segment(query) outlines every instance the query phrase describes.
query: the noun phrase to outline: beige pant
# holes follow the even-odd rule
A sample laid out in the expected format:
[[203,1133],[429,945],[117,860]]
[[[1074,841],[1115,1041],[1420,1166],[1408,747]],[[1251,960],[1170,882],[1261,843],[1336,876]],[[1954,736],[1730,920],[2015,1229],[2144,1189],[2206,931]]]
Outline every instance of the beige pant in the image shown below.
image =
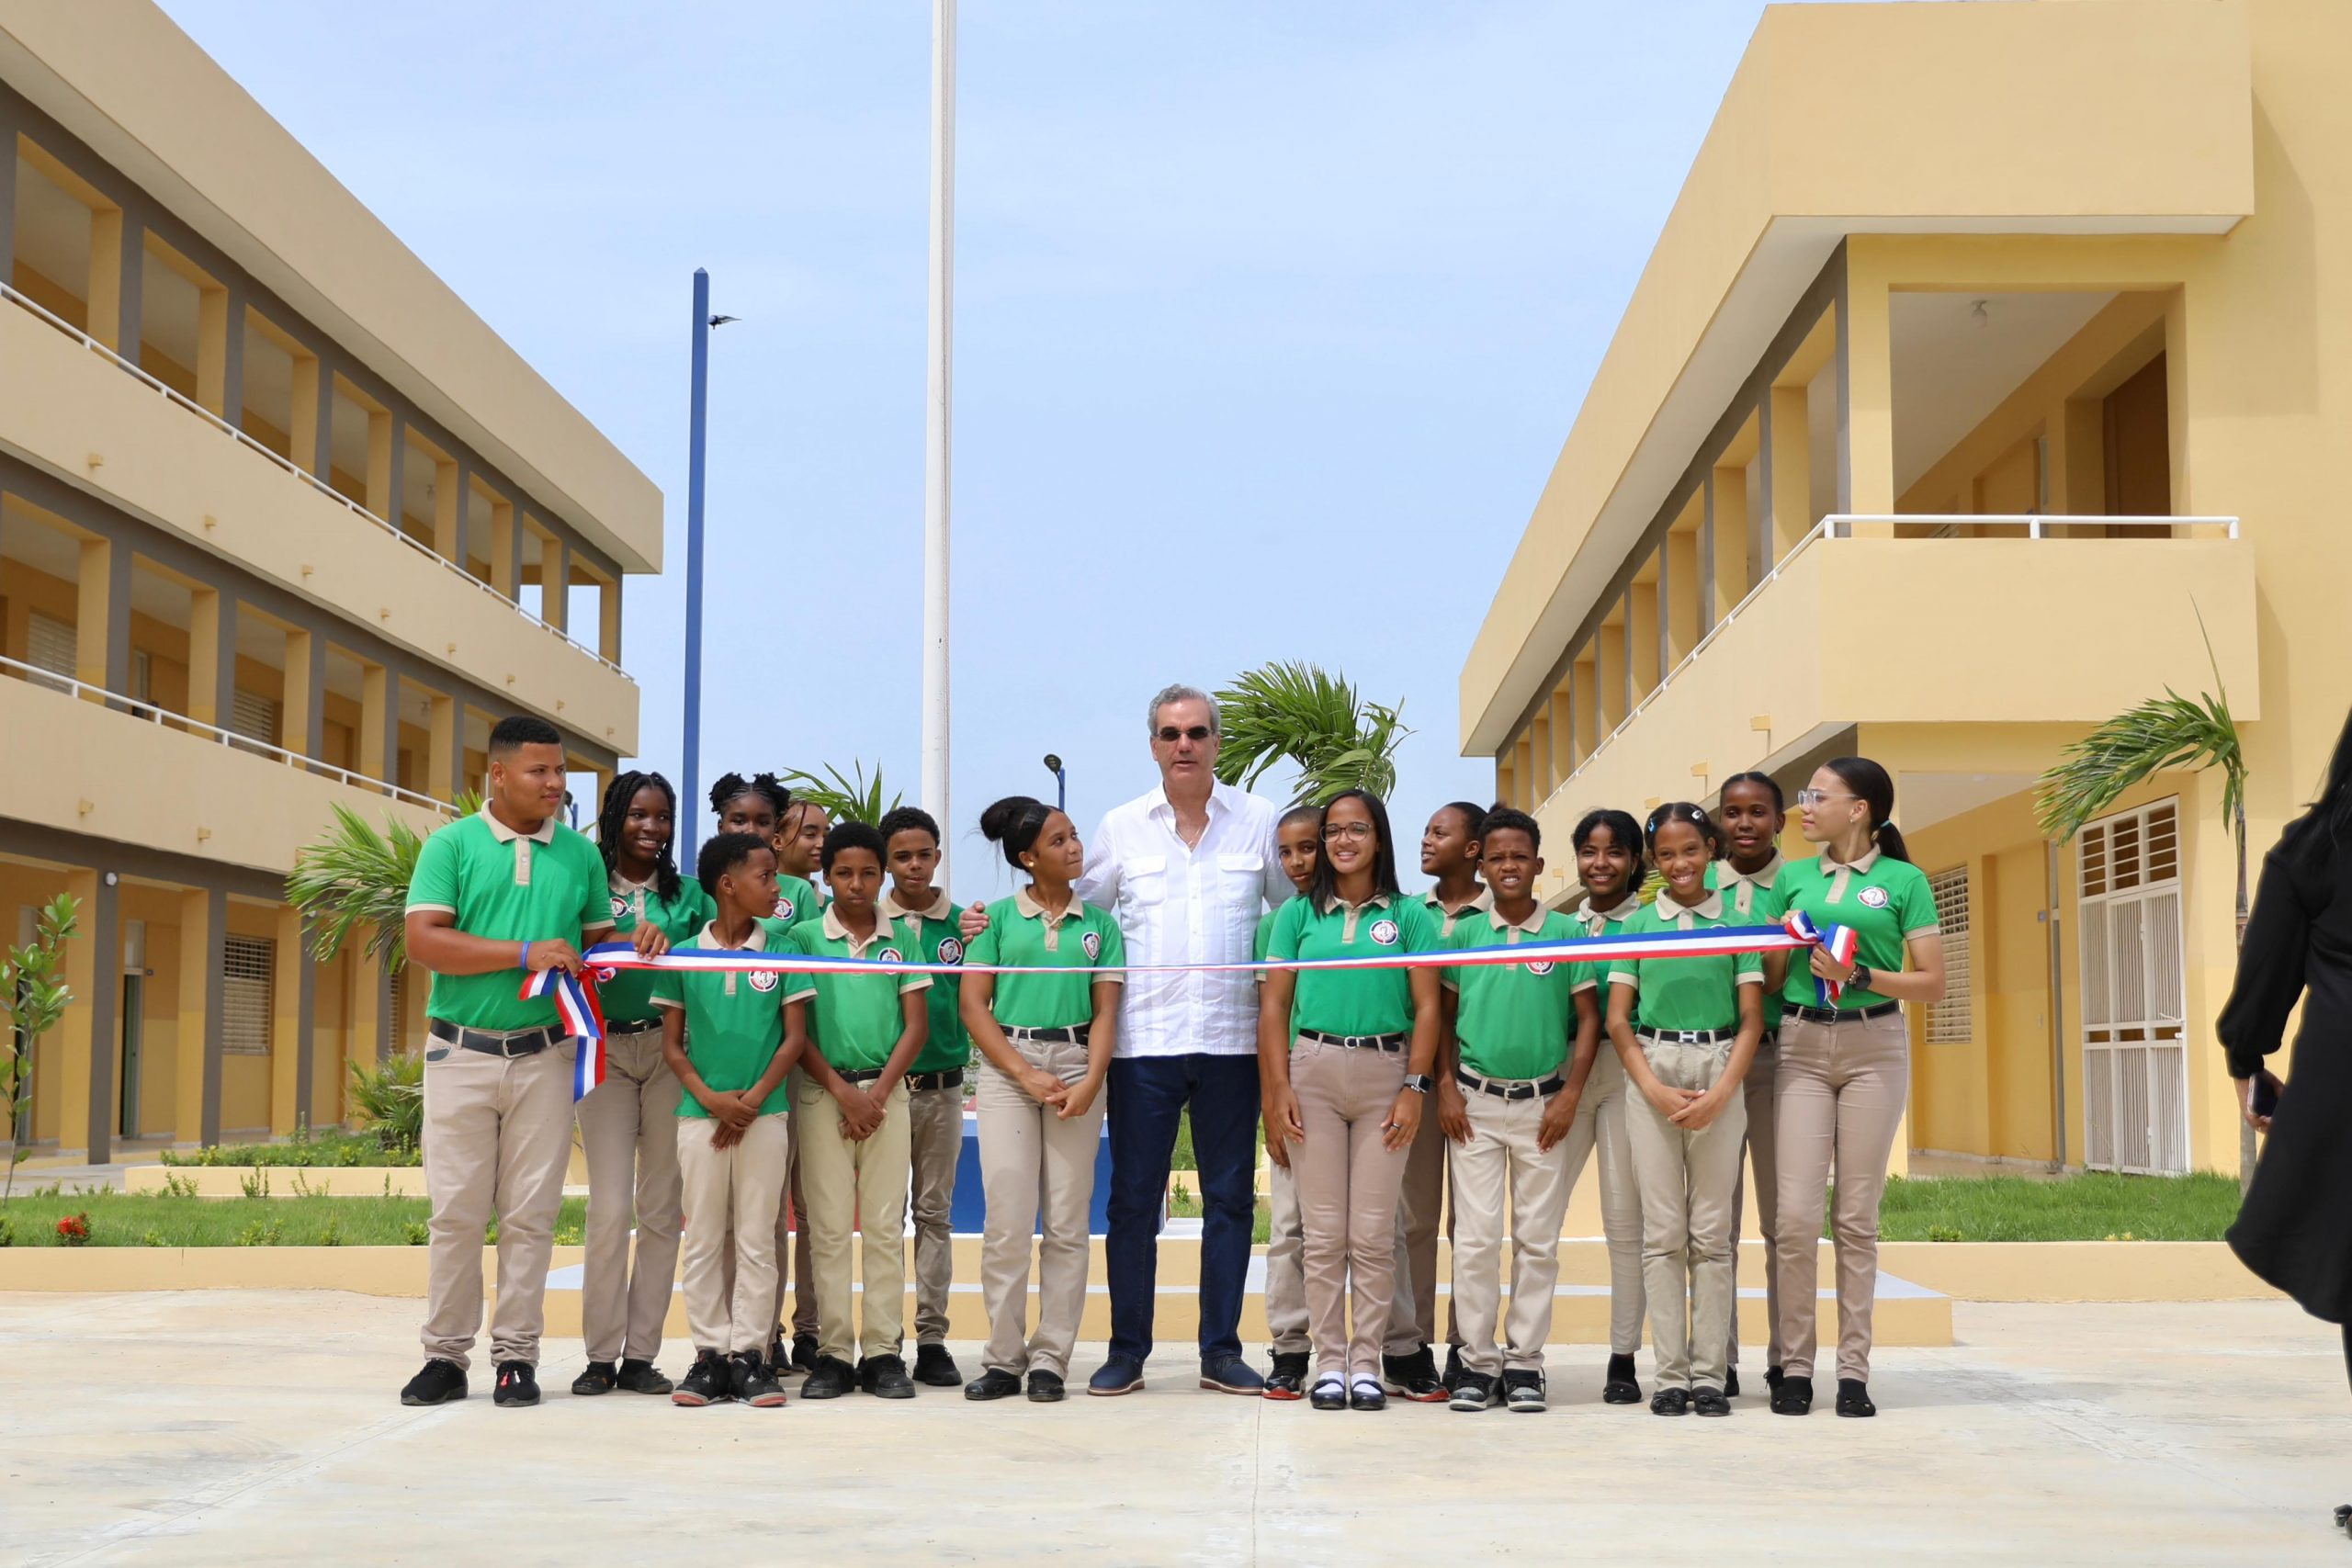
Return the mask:
[[466,1367],[483,1316],[481,1252],[486,1227],[494,1212],[499,1221],[497,1296],[491,1329],[492,1361],[537,1364],[547,1274],[571,1145],[571,1076],[576,1043],[567,1040],[529,1055],[505,1058],[430,1040],[424,1077],[424,1173],[430,1201],[427,1314],[421,1336],[425,1353]]
[[1303,1233],[1295,1168],[1269,1161],[1270,1227],[1264,1256],[1264,1304],[1274,1354],[1305,1354],[1311,1348],[1303,1262]]
[[[812,1253],[820,1355],[854,1363],[860,1349],[867,1357],[901,1353],[906,1271],[905,1220],[910,1180],[909,1094],[902,1081],[888,1096],[881,1126],[862,1143],[843,1134],[837,1102],[826,1089],[805,1081],[795,1099],[793,1141],[798,1151]],[[862,1232],[862,1323],[852,1322],[853,1229]]]
[[[1693,1133],[1678,1127],[1629,1085],[1629,1130],[1641,1192],[1644,1235],[1644,1269],[1657,1383],[1660,1390],[1724,1387],[1724,1348],[1732,1336],[1736,1289],[1731,1220],[1732,1201],[1745,1140],[1747,1111],[1744,1096],[1735,1096],[1709,1125]],[[1733,1045],[1728,1040],[1709,1045],[1668,1043],[1645,1034],[1638,1036],[1652,1072],[1668,1088],[1707,1090],[1722,1077]]]
[[1580,1176],[1589,1155],[1598,1155],[1597,1174],[1611,1287],[1610,1343],[1612,1353],[1632,1356],[1640,1347],[1645,1315],[1642,1208],[1628,1131],[1627,1104],[1633,1091],[1613,1047],[1604,1039],[1589,1076],[1569,1133],[1563,1142],[1571,1184]]
[[[683,1288],[691,1337],[697,1351],[763,1351],[770,1333],[775,1261],[772,1240],[775,1209],[781,1203],[791,1137],[787,1114],[774,1111],[757,1116],[737,1145],[723,1150],[711,1146],[717,1123],[709,1118],[673,1118],[673,1147],[681,1176],[687,1220],[684,1231]],[[722,1263],[723,1244],[732,1239],[734,1261],[731,1281]]]
[[1877,1266],[1879,1210],[1893,1144],[1905,1109],[1909,1074],[1907,1025],[1899,1010],[1875,1019],[1826,1025],[1791,1018],[1781,1028],[1776,1125],[1778,1187],[1775,1258],[1781,1287],[1783,1369],[1792,1375],[1811,1378],[1816,1352],[1817,1255],[1828,1183],[1835,1179],[1838,1197],[1832,1224],[1836,1247],[1839,1330],[1838,1377],[1867,1381]]
[[[607,1036],[605,1080],[575,1106],[589,1179],[582,1306],[583,1339],[590,1361],[652,1360],[659,1353],[677,1269],[680,1247],[681,1185],[676,1122],[682,1087],[664,1061],[660,1026]],[[635,1215],[635,1269],[631,1271],[631,1215]]]
[[[815,1335],[819,1322],[809,1226],[799,1157],[799,1145],[797,1137],[787,1172],[787,1202],[779,1208],[775,1221],[775,1249],[777,1264],[774,1320],[780,1328],[785,1325],[784,1298],[788,1288],[794,1302],[789,1325],[793,1336]],[[805,1077],[797,1066],[787,1074],[787,1091],[792,1104],[798,1105],[802,1094]]]
[[[1456,1219],[1444,1212],[1448,1144],[1437,1123],[1433,1097],[1408,1154],[1396,1220],[1395,1283],[1385,1350],[1391,1356],[1409,1356],[1436,1338],[1435,1300],[1438,1249],[1441,1222],[1449,1239],[1453,1239]],[[1446,1342],[1458,1348],[1463,1342],[1456,1303],[1449,1303]]]
[[[1091,1203],[1105,1102],[1101,1095],[1084,1115],[1066,1120],[1033,1099],[1016,1081],[989,1065],[982,1066],[977,1089],[977,1121],[987,1215],[981,1258],[981,1291],[991,1330],[982,1358],[984,1367],[1018,1375],[1034,1370],[1066,1376],[1085,1305],[1089,1263]],[[1072,1085],[1084,1077],[1090,1051],[1084,1043],[1013,1041],[1012,1047],[1027,1064]],[[1033,1237],[1035,1245],[1038,1304],[1036,1330],[1025,1336]]]
[[1383,1128],[1406,1077],[1406,1054],[1329,1045],[1295,1041],[1289,1066],[1306,1140],[1291,1146],[1302,1213],[1305,1284],[1318,1377],[1332,1373],[1377,1378],[1394,1289],[1396,1213],[1406,1154],[1385,1147]]
[[[1472,1134],[1468,1144],[1449,1145],[1454,1225],[1453,1303],[1463,1343],[1463,1358],[1469,1369],[1491,1377],[1508,1369],[1541,1371],[1553,1319],[1558,1272],[1557,1250],[1564,1216],[1577,1173],[1567,1161],[1566,1139],[1547,1152],[1540,1149],[1538,1133],[1546,1100],[1539,1098],[1510,1100],[1475,1089],[1465,1089],[1465,1106]],[[1500,1255],[1508,1192],[1512,1255],[1510,1302],[1502,1348],[1496,1344],[1500,1290]]]
[[952,1201],[956,1175],[963,1144],[964,1090],[959,1085],[910,1093],[909,1115],[915,1291],[915,1326],[917,1344],[944,1344],[948,1333],[948,1305],[953,1279]]
[[[1778,1269],[1771,1263],[1777,1219],[1776,1099],[1778,1053],[1773,1033],[1768,1030],[1741,1084],[1747,1112],[1747,1164],[1743,1166],[1733,1193],[1732,1233],[1736,1280],[1736,1259],[1743,1235],[1743,1222],[1749,1166],[1753,1167],[1758,1225],[1765,1247],[1768,1331],[1768,1368],[1781,1366],[1782,1347]],[[1736,1304],[1726,1365],[1736,1368],[1738,1364],[1737,1310]]]

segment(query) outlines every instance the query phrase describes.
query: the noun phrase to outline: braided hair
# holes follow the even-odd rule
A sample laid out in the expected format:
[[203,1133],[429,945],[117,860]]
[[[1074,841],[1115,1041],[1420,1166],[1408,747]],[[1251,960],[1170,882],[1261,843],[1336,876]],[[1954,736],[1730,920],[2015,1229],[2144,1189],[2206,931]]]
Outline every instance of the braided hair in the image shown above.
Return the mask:
[[772,806],[780,824],[791,802],[790,793],[773,773],[760,773],[747,779],[741,774],[730,772],[718,779],[709,790],[708,802],[714,813],[723,817],[727,804],[746,794],[758,794]]
[[605,793],[597,823],[597,843],[609,877],[617,872],[618,847],[625,833],[628,812],[637,794],[648,787],[658,791],[668,804],[673,817],[673,834],[665,840],[655,862],[655,884],[658,894],[665,902],[676,899],[682,878],[674,858],[674,825],[677,805],[674,789],[660,773],[631,771],[616,774]]

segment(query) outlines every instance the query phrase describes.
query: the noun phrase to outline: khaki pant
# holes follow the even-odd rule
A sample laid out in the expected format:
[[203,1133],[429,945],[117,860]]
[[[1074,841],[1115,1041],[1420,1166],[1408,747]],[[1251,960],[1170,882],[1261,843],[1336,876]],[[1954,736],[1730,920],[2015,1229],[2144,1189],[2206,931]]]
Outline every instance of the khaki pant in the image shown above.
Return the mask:
[[[1736,1260],[1743,1234],[1743,1221],[1749,1165],[1753,1168],[1758,1233],[1764,1243],[1768,1328],[1768,1367],[1781,1367],[1782,1352],[1779,1274],[1772,1261],[1777,1216],[1776,1100],[1778,1053],[1774,1032],[1767,1031],[1742,1082],[1747,1116],[1747,1164],[1743,1166],[1733,1193],[1732,1235],[1736,1280]],[[1737,1312],[1736,1303],[1726,1365],[1736,1368],[1738,1364]]]
[[[662,1029],[656,1024],[641,1031],[607,1034],[605,1080],[575,1107],[590,1180],[582,1302],[583,1340],[590,1361],[651,1360],[658,1356],[676,1275],[680,1247],[681,1183],[676,1122],[682,1087],[663,1059]],[[632,1214],[634,1218],[635,1268],[631,1269]]]
[[426,1354],[466,1367],[483,1316],[482,1244],[493,1211],[499,1221],[497,1296],[491,1331],[492,1361],[537,1364],[547,1274],[571,1147],[571,1085],[575,1043],[568,1040],[528,1055],[510,1058],[466,1050],[435,1039],[428,1043],[424,1077],[424,1159],[430,1202],[427,1314],[421,1337]]
[[1811,1378],[1816,1352],[1817,1259],[1827,1184],[1835,1179],[1838,1199],[1831,1224],[1836,1245],[1839,1331],[1838,1377],[1867,1381],[1876,1276],[1879,1213],[1892,1146],[1906,1106],[1909,1071],[1907,1025],[1899,1010],[1871,1020],[1824,1024],[1789,1018],[1781,1030],[1776,1127],[1778,1176],[1775,1263],[1781,1280],[1782,1367],[1791,1375]]
[[[1454,1227],[1453,1301],[1467,1367],[1490,1378],[1510,1370],[1542,1371],[1554,1314],[1562,1224],[1577,1172],[1568,1163],[1566,1139],[1545,1153],[1537,1145],[1545,1099],[1506,1100],[1476,1089],[1465,1089],[1465,1106],[1472,1134],[1468,1144],[1449,1145]],[[1512,1278],[1504,1348],[1497,1345],[1506,1192],[1510,1200]]]
[[[910,1180],[909,1094],[902,1080],[888,1095],[881,1125],[864,1142],[851,1141],[842,1131],[838,1105],[829,1090],[805,1080],[794,1100],[792,1141],[797,1148],[812,1253],[820,1354],[850,1363],[864,1356],[899,1355],[902,1349],[906,1266],[905,1223]],[[853,1229],[862,1232],[862,1324],[852,1325]]]
[[[1437,1337],[1435,1303],[1438,1244],[1442,1220],[1447,1238],[1453,1240],[1457,1221],[1444,1211],[1449,1145],[1438,1125],[1433,1095],[1408,1155],[1396,1221],[1395,1285],[1385,1352],[1392,1356],[1409,1356]],[[1463,1343],[1456,1303],[1449,1303],[1446,1341],[1456,1348]]]
[[948,1305],[953,1279],[952,1201],[956,1175],[963,1144],[964,1090],[960,1085],[910,1093],[909,1107],[916,1331],[917,1344],[944,1344],[948,1330]]
[[1305,1354],[1311,1348],[1304,1271],[1302,1221],[1295,1168],[1269,1161],[1270,1225],[1263,1267],[1263,1300],[1274,1354]]
[[[683,1288],[692,1341],[698,1351],[763,1351],[771,1331],[775,1263],[772,1239],[775,1209],[781,1203],[791,1137],[787,1114],[774,1111],[757,1116],[737,1145],[723,1150],[711,1146],[717,1123],[707,1117],[673,1118],[673,1147],[682,1179],[685,1210]],[[723,1247],[731,1240],[734,1260],[731,1281],[722,1262]]]
[[1302,1042],[1295,1042],[1290,1068],[1306,1138],[1288,1149],[1296,1172],[1302,1216],[1306,1293],[1318,1373],[1377,1378],[1394,1289],[1396,1212],[1407,1156],[1385,1147],[1383,1128],[1406,1077],[1406,1054]]
[[[784,1298],[788,1288],[794,1300],[789,1325],[792,1336],[814,1335],[818,1332],[819,1318],[808,1210],[799,1157],[799,1142],[796,1138],[787,1174],[787,1202],[777,1211],[774,1243],[777,1263],[776,1299],[774,1319],[780,1329],[785,1325]],[[800,1103],[805,1077],[797,1066],[787,1074],[787,1092],[793,1105]]]
[[1639,1349],[1645,1316],[1641,1201],[1627,1128],[1628,1098],[1636,1099],[1612,1046],[1604,1039],[1589,1076],[1569,1133],[1563,1141],[1571,1183],[1579,1177],[1589,1155],[1597,1154],[1597,1174],[1611,1287],[1610,1343],[1612,1353],[1630,1356]]
[[[1732,1337],[1736,1290],[1731,1221],[1732,1199],[1744,1146],[1747,1115],[1745,1098],[1736,1095],[1710,1125],[1694,1132],[1679,1128],[1629,1084],[1628,1122],[1642,1199],[1645,1284],[1659,1389],[1724,1388],[1725,1347]],[[1728,1039],[1711,1045],[1677,1043],[1638,1035],[1652,1073],[1668,1088],[1708,1090],[1722,1077],[1733,1045]]]
[[[1091,1204],[1105,1103],[1101,1095],[1082,1116],[1066,1119],[1036,1101],[1011,1077],[990,1066],[983,1066],[977,1089],[977,1121],[987,1215],[981,1258],[981,1291],[991,1330],[982,1358],[984,1367],[1018,1375],[1035,1370],[1066,1377],[1085,1303],[1089,1264]],[[1027,1064],[1072,1085],[1086,1076],[1090,1048],[1082,1043],[1013,1041],[1012,1047]],[[1038,1311],[1035,1335],[1025,1335],[1033,1238],[1035,1243]]]

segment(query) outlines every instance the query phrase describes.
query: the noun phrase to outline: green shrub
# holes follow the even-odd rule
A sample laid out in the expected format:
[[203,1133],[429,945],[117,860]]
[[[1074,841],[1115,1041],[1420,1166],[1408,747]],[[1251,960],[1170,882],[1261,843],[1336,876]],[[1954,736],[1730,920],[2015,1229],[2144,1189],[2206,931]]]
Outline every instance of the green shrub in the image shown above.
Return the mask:
[[164,1165],[177,1168],[266,1167],[341,1168],[416,1167],[422,1157],[413,1143],[395,1147],[386,1145],[372,1128],[360,1134],[332,1130],[322,1133],[299,1133],[288,1142],[215,1145],[187,1151],[165,1150],[161,1159]]
[[426,1246],[429,1239],[429,1226],[425,1221],[410,1221],[404,1224],[402,1233],[407,1246]]
[[423,1123],[423,1061],[420,1055],[403,1053],[373,1066],[358,1062],[351,1063],[349,1096],[352,1109],[386,1151],[413,1151],[421,1148]]

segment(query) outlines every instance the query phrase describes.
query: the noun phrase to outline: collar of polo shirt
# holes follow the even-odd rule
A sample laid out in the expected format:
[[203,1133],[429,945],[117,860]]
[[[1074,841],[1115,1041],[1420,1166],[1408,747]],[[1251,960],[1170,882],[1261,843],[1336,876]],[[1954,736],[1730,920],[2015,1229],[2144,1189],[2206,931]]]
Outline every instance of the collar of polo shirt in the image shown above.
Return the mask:
[[890,920],[881,917],[877,907],[877,920],[872,936],[862,941],[854,937],[840,920],[836,907],[828,905],[821,919],[821,930],[827,939],[850,942],[851,957],[864,957],[867,949],[888,938],[890,933]]
[[1577,906],[1575,917],[1578,919],[1597,926],[1601,923],[1623,922],[1631,919],[1642,908],[1638,893],[1629,889],[1622,902],[1610,910],[1602,911],[1593,908],[1589,897]]
[[1752,874],[1738,871],[1728,858],[1716,863],[1718,887],[1727,887],[1742,884],[1752,884],[1760,887],[1775,878],[1785,863],[1782,854],[1776,849],[1768,862]]
[[481,809],[479,815],[487,825],[497,841],[504,843],[526,838],[543,845],[552,844],[555,836],[556,821],[552,816],[543,821],[539,829],[529,834],[523,834],[503,823],[493,815],[486,803]]
[[1429,908],[1448,916],[1456,917],[1474,909],[1489,910],[1492,905],[1492,889],[1482,886],[1478,893],[1460,906],[1449,908],[1440,899],[1434,888],[1423,897],[1423,902]]
[[1385,892],[1376,892],[1361,903],[1351,903],[1334,893],[1328,895],[1322,902],[1318,912],[1325,915],[1342,909],[1359,915],[1363,909],[1374,908],[1386,908],[1395,896]]
[[1717,921],[1722,919],[1723,900],[1720,889],[1710,890],[1697,903],[1686,905],[1676,900],[1668,891],[1662,889],[1655,897],[1654,906],[1657,916],[1662,919],[1673,919],[1686,914]]
[[1540,935],[1549,912],[1539,903],[1524,921],[1511,922],[1489,904],[1486,907],[1488,919],[1494,931],[1498,933],[1521,932],[1530,935]]
[[933,900],[928,907],[919,909],[910,908],[899,902],[895,891],[886,893],[879,901],[878,908],[883,918],[888,919],[909,917],[925,919],[945,920],[954,918],[956,909],[952,897],[945,889],[933,888]]
[[706,924],[696,940],[696,945],[729,951],[747,951],[763,947],[765,940],[765,931],[757,921],[753,921],[744,941],[738,943],[728,943],[720,935],[717,924],[714,920]]
[[1881,851],[1874,846],[1849,863],[1838,862],[1829,849],[1825,847],[1820,855],[1821,869],[1825,874],[1830,874],[1842,870],[1867,876],[1881,858]]
[[1049,910],[1034,897],[1030,887],[1016,889],[1013,899],[1017,912],[1024,918],[1040,919],[1050,925],[1057,925],[1079,918],[1083,908],[1074,892],[1068,906],[1057,914]]

